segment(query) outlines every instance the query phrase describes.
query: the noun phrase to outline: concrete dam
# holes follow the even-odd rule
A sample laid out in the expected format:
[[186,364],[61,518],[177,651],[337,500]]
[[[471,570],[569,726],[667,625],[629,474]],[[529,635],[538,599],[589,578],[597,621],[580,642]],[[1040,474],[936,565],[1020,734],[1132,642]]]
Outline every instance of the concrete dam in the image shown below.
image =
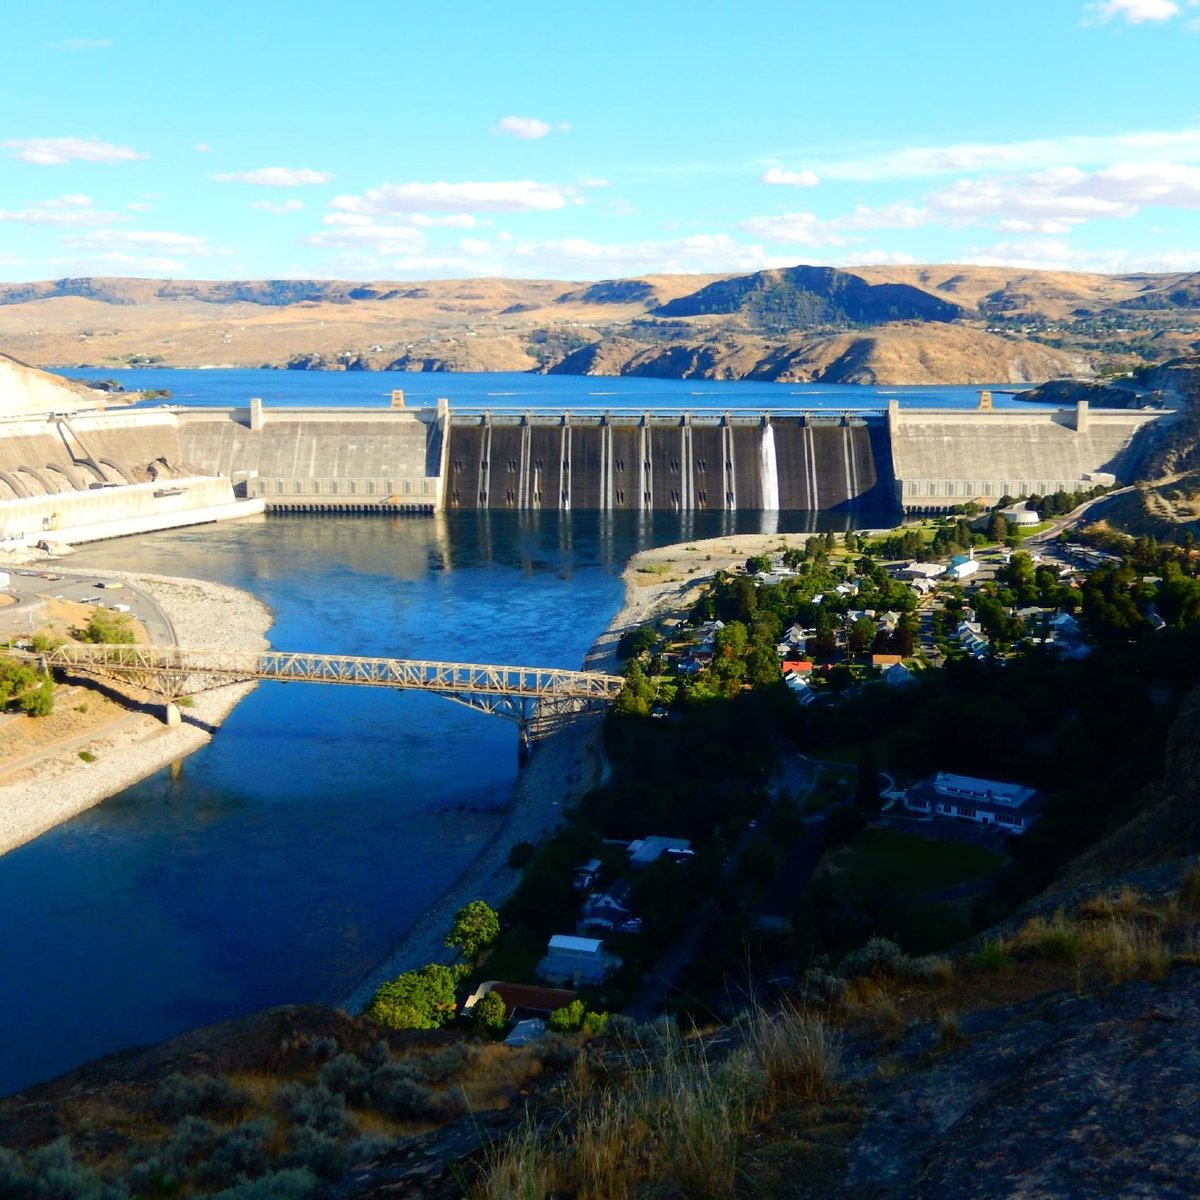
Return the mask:
[[436,409],[279,409],[193,410],[176,413],[184,457],[233,480],[241,495],[260,498],[271,511],[591,510],[596,511],[839,511],[870,510],[943,511],[968,502],[1090,488],[1131,478],[1163,414],[1154,412],[1090,411],[1087,405],[1056,411],[902,409],[894,402],[886,412],[654,410],[646,411],[453,410],[443,400]]
[[432,408],[266,408],[259,399],[235,409],[105,409],[70,396],[74,409],[0,415],[0,540],[75,542],[267,512],[432,513],[447,510],[694,512],[783,511],[831,512],[943,511],[965,503],[1128,482],[1166,416],[1156,412],[1065,410],[919,410],[890,405],[887,411],[716,410],[459,410],[442,401]]

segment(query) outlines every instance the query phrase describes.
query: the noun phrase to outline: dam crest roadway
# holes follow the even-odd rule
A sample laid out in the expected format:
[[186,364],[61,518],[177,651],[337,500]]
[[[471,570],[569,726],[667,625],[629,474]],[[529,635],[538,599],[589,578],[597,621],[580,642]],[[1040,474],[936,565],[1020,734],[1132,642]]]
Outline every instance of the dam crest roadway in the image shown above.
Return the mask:
[[181,719],[174,701],[181,696],[237,682],[264,681],[319,683],[430,692],[488,713],[518,722],[522,755],[530,749],[534,725],[542,727],[584,711],[602,708],[613,701],[626,681],[620,676],[555,668],[460,663],[268,650],[245,651],[164,646],[72,643],[24,657],[36,657],[43,668],[124,679],[168,700],[168,724]]

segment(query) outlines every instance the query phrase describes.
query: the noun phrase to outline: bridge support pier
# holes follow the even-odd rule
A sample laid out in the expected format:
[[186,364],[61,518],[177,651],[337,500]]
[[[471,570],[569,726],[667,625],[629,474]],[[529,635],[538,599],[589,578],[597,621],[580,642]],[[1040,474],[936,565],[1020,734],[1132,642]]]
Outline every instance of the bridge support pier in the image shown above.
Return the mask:
[[180,710],[177,704],[173,702],[167,702],[164,711],[164,722],[168,728],[180,726],[182,722],[182,718]]
[[530,718],[523,717],[518,720],[518,765],[522,767],[527,764],[532,754],[533,744]]

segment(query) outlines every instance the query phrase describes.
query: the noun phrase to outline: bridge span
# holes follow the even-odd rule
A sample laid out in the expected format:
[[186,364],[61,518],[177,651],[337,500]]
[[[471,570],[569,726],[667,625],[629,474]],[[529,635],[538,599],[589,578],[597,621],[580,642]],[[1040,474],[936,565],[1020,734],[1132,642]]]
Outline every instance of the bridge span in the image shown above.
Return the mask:
[[529,749],[533,725],[608,705],[625,684],[621,676],[553,668],[493,665],[336,655],[276,650],[252,651],[161,646],[70,643],[34,654],[43,667],[123,679],[168,701],[168,721],[175,701],[185,695],[233,683],[262,680],[376,687],[430,692],[518,723],[523,753]]

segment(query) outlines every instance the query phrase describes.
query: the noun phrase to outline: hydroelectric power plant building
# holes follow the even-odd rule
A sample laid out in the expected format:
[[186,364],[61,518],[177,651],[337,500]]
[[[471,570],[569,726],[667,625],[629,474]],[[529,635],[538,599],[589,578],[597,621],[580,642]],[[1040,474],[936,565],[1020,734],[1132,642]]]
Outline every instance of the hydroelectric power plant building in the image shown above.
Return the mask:
[[1030,409],[1026,411],[903,409],[894,401],[886,411],[715,410],[454,410],[444,399],[434,408],[266,408],[256,399],[237,409],[110,408],[86,390],[6,360],[0,362],[0,538],[14,542],[75,542],[273,511],[432,513],[445,510],[742,511],[942,511],[973,501],[994,502],[1001,497],[1079,490],[1131,478],[1162,414],[1150,412]]

